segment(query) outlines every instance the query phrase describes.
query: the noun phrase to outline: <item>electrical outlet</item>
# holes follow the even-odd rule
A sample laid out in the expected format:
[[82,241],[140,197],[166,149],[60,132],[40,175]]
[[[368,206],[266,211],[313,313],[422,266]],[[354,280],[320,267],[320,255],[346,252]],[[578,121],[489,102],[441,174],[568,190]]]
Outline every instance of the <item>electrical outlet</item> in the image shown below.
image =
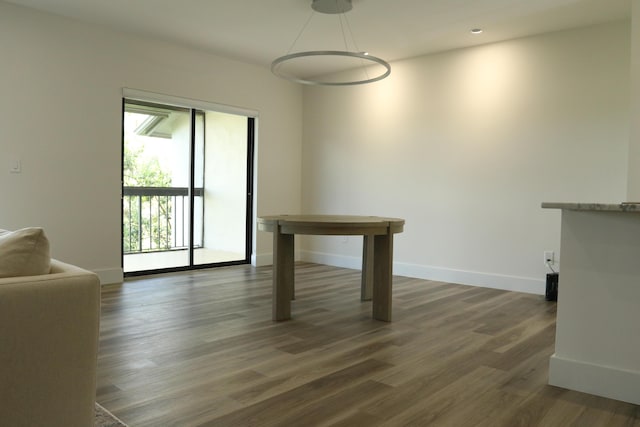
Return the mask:
[[543,261],[545,266],[549,265],[553,265],[555,264],[555,260],[554,251],[544,251],[544,255],[543,253],[544,258]]

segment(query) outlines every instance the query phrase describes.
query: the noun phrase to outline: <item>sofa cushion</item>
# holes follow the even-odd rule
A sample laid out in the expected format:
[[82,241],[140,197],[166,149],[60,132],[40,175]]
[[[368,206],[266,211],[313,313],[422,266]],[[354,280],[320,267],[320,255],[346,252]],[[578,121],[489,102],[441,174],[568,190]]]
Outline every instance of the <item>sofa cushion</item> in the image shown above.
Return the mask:
[[11,277],[37,275],[48,274],[50,270],[50,249],[49,242],[42,228],[36,227],[30,227],[15,231],[0,230],[0,277]]

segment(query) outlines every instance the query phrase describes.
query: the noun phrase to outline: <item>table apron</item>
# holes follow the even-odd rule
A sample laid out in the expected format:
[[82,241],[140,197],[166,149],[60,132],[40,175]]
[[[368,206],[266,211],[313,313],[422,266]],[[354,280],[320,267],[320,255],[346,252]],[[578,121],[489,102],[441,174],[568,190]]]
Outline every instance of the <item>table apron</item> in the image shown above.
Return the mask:
[[346,226],[332,225],[324,227],[282,224],[280,226],[280,233],[285,234],[321,235],[382,235],[387,234],[389,229],[388,225],[376,226],[378,227],[364,226],[360,227],[351,225]]

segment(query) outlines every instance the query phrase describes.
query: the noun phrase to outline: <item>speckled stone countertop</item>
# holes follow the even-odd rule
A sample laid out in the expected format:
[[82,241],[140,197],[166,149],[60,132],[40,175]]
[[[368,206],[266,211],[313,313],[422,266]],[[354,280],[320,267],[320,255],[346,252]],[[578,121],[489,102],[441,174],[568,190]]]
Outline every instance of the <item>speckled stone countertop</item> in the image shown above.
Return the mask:
[[575,210],[582,211],[598,211],[621,212],[625,212],[640,213],[640,202],[625,202],[618,204],[592,203],[578,203],[556,202],[542,202],[542,208]]

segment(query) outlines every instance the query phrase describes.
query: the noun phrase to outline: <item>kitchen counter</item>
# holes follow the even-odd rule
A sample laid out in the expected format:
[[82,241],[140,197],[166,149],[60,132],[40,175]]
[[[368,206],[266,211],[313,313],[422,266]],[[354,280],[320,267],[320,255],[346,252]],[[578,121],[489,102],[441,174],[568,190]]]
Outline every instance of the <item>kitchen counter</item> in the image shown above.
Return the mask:
[[550,357],[549,374],[549,384],[640,405],[640,215],[628,215],[640,212],[640,203],[605,204],[599,203],[542,203],[543,208],[558,209],[562,211],[561,226],[560,269],[558,292],[555,353]]
[[636,212],[640,213],[640,202],[625,202],[618,204],[590,203],[544,202],[546,203],[542,203],[542,208],[561,209],[580,211],[599,211],[622,212]]

